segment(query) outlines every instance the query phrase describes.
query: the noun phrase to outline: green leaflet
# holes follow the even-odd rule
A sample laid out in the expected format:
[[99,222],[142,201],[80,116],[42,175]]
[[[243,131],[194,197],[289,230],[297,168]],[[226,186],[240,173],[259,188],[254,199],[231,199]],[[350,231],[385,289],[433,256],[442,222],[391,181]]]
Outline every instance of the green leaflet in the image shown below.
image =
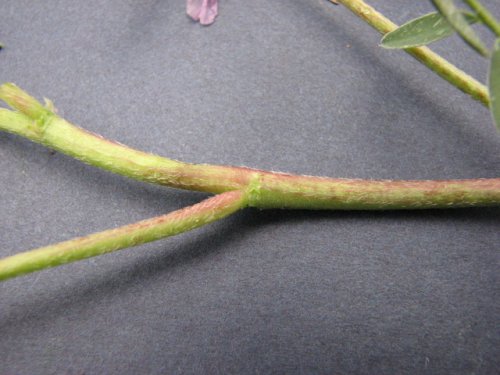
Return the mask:
[[467,43],[475,50],[483,56],[488,56],[489,52],[488,50],[474,31],[469,25],[465,18],[458,8],[455,5],[453,0],[432,0],[433,4],[462,38]]
[[500,37],[495,42],[491,59],[489,74],[489,90],[490,94],[491,102],[490,106],[493,117],[493,119],[496,124],[498,130],[500,131]]
[[[437,12],[433,12],[410,21],[404,24],[395,30],[385,35],[381,41],[381,46],[385,48],[394,49],[401,49],[420,46],[428,44],[450,36],[456,31],[442,15]],[[471,24],[478,21],[477,17],[471,13],[463,12],[462,13],[468,23]]]

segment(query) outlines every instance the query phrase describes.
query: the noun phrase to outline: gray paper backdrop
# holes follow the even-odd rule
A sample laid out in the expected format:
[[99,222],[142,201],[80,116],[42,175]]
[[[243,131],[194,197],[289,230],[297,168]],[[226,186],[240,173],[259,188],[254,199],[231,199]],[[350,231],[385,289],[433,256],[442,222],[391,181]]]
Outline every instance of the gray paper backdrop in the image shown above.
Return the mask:
[[[215,224],[169,239],[0,283],[0,374],[406,374],[496,374],[500,372],[499,293],[500,210],[494,208],[415,212],[308,212],[246,210]],[[379,35],[346,9],[322,0],[220,0],[220,15],[213,26],[202,27],[186,18],[184,0],[45,0],[0,0],[0,39],[6,46],[0,53],[0,82],[12,81],[36,96],[52,98],[60,113],[72,122],[133,147],[185,161],[239,165],[290,172],[339,177],[417,179],[500,177],[500,139],[485,109],[402,52],[379,49]],[[206,195],[148,185],[101,171],[12,135],[0,133],[0,256],[153,217],[199,201]],[[485,80],[488,65],[455,36],[432,47],[478,79]],[[373,0],[369,3],[399,23],[433,10],[428,1]],[[499,1],[485,1],[500,18]]]

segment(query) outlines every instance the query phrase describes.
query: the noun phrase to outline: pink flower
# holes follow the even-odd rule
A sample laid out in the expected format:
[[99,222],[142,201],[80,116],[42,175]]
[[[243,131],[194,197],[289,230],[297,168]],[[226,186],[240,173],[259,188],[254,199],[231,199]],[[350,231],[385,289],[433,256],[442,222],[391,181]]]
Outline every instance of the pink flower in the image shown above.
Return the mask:
[[198,21],[203,25],[209,25],[214,22],[215,18],[218,13],[218,0],[187,0],[187,13],[193,20]]

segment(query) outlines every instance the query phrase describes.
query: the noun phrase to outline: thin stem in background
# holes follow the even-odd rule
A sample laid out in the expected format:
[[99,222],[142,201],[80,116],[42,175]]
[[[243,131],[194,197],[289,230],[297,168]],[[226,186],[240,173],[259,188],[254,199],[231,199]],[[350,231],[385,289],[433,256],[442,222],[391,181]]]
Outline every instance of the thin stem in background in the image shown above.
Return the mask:
[[[490,100],[487,87],[434,52],[427,47],[413,47],[405,49],[405,51],[422,63],[441,77],[462,91],[468,94],[488,107]],[[382,34],[386,34],[397,29],[398,26],[373,8],[361,0],[337,0],[342,4]]]
[[500,23],[495,18],[489,11],[489,10],[482,5],[479,1],[475,0],[464,0],[467,5],[476,12],[480,20],[487,26],[500,38]]

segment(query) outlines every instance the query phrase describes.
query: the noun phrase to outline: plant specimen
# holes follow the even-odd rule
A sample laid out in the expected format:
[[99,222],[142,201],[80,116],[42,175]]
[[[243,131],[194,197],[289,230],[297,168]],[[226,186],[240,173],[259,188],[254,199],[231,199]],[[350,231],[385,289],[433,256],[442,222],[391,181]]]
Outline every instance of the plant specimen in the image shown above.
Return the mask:
[[[0,279],[6,279],[41,269],[106,253],[181,233],[223,218],[245,207],[260,208],[376,210],[442,208],[481,206],[495,206],[500,204],[500,178],[483,179],[427,181],[359,180],[294,175],[240,167],[186,163],[142,152],[108,140],[73,125],[58,115],[52,103],[48,100],[44,105],[13,84],[0,85],[0,98],[14,109],[0,109],[0,129],[22,136],[87,163],[134,179],[172,187],[211,193],[216,195],[190,207],[161,216],[136,223],[14,255],[0,260]],[[499,40],[491,51],[476,37],[469,25],[474,22],[484,24],[498,36],[498,22],[477,2],[469,0],[470,10],[466,12],[457,8],[449,1],[435,1],[439,12],[417,19],[399,28],[361,0],[344,0],[340,2],[385,35],[382,45],[388,48],[402,48],[442,77],[483,104],[491,107],[494,118],[498,125],[499,59]],[[489,89],[422,45],[449,35],[457,31],[474,49],[491,60]],[[212,23],[217,13],[217,1],[189,1],[188,8],[189,15],[203,24]]]

